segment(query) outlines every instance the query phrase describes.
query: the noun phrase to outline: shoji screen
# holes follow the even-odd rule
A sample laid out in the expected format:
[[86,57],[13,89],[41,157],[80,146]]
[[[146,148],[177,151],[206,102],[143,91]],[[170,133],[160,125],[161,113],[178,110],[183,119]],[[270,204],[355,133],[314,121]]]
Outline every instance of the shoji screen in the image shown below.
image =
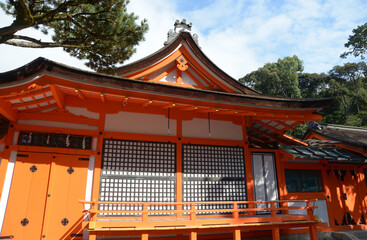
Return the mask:
[[[105,139],[102,160],[102,164],[99,201],[134,202],[175,202],[176,198],[176,144],[160,142],[151,142]],[[141,210],[143,205],[106,205],[101,205],[101,209],[108,210]],[[157,206],[151,206],[151,210],[158,210],[173,209],[173,206]]]
[[[243,147],[215,146],[199,145],[183,144],[183,202],[190,202],[217,201],[246,201],[246,185]],[[208,209],[229,208],[232,206],[220,205],[201,205],[202,209]],[[188,210],[188,205],[184,207]]]

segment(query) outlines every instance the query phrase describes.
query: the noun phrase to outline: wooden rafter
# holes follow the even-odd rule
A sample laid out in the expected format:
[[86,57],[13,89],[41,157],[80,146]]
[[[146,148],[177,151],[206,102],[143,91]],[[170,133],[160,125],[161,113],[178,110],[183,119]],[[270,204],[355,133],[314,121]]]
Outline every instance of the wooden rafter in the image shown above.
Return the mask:
[[170,103],[162,107],[162,109],[166,109],[171,108],[176,106],[176,103]]
[[126,107],[127,103],[128,103],[129,97],[127,96],[125,96],[124,100],[122,102],[122,107]]
[[153,103],[152,99],[148,99],[150,100],[146,101],[143,103],[143,107],[147,107]]
[[285,141],[281,139],[277,139],[276,137],[262,131],[256,128],[252,127],[250,127],[250,129],[269,138],[270,139],[274,140],[275,141],[279,141],[286,144],[286,142]]
[[273,120],[274,123],[275,121],[276,125],[274,126],[275,128],[280,125],[284,127],[286,129],[291,129],[292,127],[291,126],[284,123],[285,122]]
[[26,109],[28,110],[22,110],[18,112],[24,113],[39,112],[45,110],[54,108],[58,107],[56,103],[52,103],[54,104],[48,104],[48,105],[36,108]]
[[106,101],[105,96],[103,92],[102,93],[101,91],[100,96],[102,103],[105,103]]
[[52,100],[54,100],[54,98],[52,97],[46,97],[48,98],[39,99],[34,101],[26,102],[25,102],[21,104],[13,104],[12,107],[14,109],[29,107],[30,106],[37,105],[38,108],[40,103],[41,104],[47,102],[47,103]]
[[19,99],[20,101],[21,99],[30,97],[42,94],[44,94],[51,91],[51,89],[49,88],[43,88],[43,89],[35,91],[28,92],[26,93],[22,93],[7,97],[4,97],[5,102],[6,101],[17,100]]
[[76,88],[75,90],[74,90],[76,95],[82,100],[85,100],[85,96],[84,95],[80,90]]
[[303,145],[308,146],[308,144],[304,142],[292,137],[277,129],[263,122],[258,120],[255,120],[253,121],[273,131],[278,133],[284,137],[291,140]]

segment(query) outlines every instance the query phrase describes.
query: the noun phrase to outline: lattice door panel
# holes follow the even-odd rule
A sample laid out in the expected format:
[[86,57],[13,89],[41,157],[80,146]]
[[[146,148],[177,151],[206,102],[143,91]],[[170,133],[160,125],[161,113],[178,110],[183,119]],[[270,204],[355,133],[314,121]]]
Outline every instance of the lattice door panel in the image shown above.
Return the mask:
[[[185,144],[183,147],[183,202],[190,202],[223,201],[246,201],[246,184],[244,158],[242,147],[215,146],[197,145]],[[232,208],[232,205],[218,204],[219,205],[211,204],[206,205],[197,205],[198,209],[225,209]],[[190,205],[185,205],[184,210],[190,209]],[[244,208],[247,206],[238,206]]]
[[[104,148],[102,160],[102,165],[99,201],[132,202],[175,202],[176,198],[176,180],[175,176],[176,168],[176,145],[171,143],[151,142],[104,139]],[[141,215],[133,212],[143,208],[142,204],[134,204],[136,205],[125,204],[117,205],[105,204],[100,206],[100,210],[114,210],[131,211],[131,213],[126,213],[112,214],[106,213],[102,216]],[[173,210],[173,206],[165,205],[150,206],[150,210]]]

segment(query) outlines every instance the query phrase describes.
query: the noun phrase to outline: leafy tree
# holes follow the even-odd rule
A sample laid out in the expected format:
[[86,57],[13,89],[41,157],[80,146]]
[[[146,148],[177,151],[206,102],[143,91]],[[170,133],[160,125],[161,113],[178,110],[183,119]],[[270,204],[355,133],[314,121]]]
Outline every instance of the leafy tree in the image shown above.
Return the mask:
[[299,87],[298,74],[303,71],[303,64],[301,60],[295,55],[292,57],[286,57],[282,59],[278,59],[277,63],[267,63],[262,67],[257,70],[252,72],[244,77],[239,79],[239,81],[250,87],[252,87],[266,95],[282,97],[300,97],[301,93]]
[[[29,0],[8,0],[5,2],[1,2],[1,6],[5,13],[15,18],[12,24],[8,26],[0,28],[0,44],[5,44],[22,47],[39,48],[46,48],[61,47],[72,56],[82,59],[88,59],[87,66],[97,71],[111,73],[118,63],[122,63],[132,55],[135,51],[135,47],[143,38],[143,34],[149,29],[145,19],[138,24],[135,21],[139,18],[132,13],[127,13],[126,7],[128,0],[44,0],[39,1]],[[46,42],[27,36],[17,34],[19,31],[31,27],[39,30],[46,34],[52,31],[52,42]]]
[[320,74],[316,73],[301,73],[298,75],[299,83],[299,87],[301,92],[301,96],[304,98],[316,98],[320,97],[320,94],[326,89],[326,85],[329,80],[329,76],[327,74],[323,73]]
[[339,102],[342,107],[342,118],[346,121],[350,115],[360,114],[361,106],[362,105],[367,103],[367,90],[365,87],[365,83],[367,75],[367,66],[365,62],[361,62],[359,63],[346,63],[342,66],[335,66],[329,73],[331,79],[329,83],[329,87],[333,96],[337,98]]
[[360,56],[362,60],[363,59],[364,59],[367,52],[367,23],[366,23],[362,25],[357,27],[357,28],[352,30],[353,34],[349,36],[348,41],[345,45],[345,47],[349,48],[349,51],[344,52],[341,56],[342,58],[346,58],[347,56],[351,54],[355,56],[356,57]]

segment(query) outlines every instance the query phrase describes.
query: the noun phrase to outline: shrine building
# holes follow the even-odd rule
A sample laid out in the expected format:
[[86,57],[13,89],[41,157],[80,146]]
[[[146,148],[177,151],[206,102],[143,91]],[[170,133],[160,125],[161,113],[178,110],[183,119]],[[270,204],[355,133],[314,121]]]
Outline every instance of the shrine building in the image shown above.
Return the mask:
[[312,146],[287,134],[299,124],[323,119],[319,112],[329,105],[331,99],[291,99],[266,96],[242,84],[223,71],[204,54],[199,44],[197,35],[191,35],[191,23],[176,21],[174,30],[170,30],[163,48],[144,58],[116,69],[117,75],[113,76],[77,69],[42,58],[38,58],[22,67],[0,74],[0,239],[78,239],[177,239],[231,239],[240,240],[248,237],[269,236],[279,240],[281,235],[304,233],[316,240],[318,233],[341,230],[366,229],[367,211],[366,156],[331,143],[327,146]]

